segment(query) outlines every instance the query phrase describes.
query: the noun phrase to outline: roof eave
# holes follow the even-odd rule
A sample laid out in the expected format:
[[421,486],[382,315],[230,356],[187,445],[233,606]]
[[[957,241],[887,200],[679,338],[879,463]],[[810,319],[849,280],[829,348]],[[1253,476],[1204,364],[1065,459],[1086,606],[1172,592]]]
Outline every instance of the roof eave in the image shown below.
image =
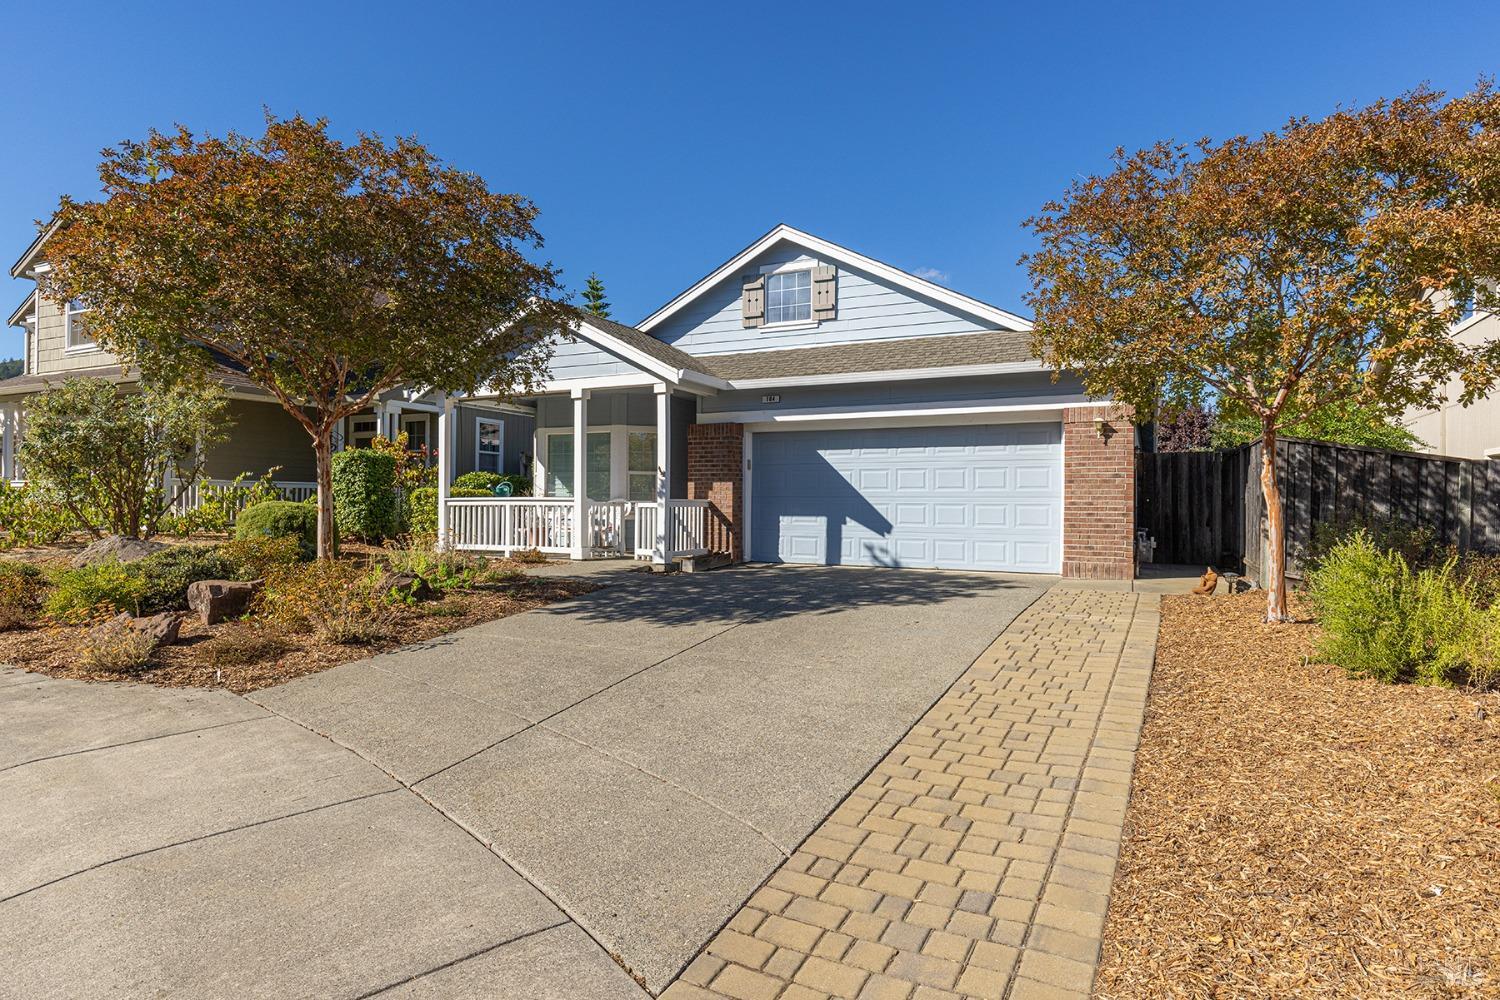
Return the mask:
[[7,318],[7,327],[20,327],[24,325],[25,316],[28,310],[34,308],[38,293],[33,289],[26,297],[13,313]]
[[44,244],[56,230],[60,222],[54,221],[41,231],[24,252],[21,257],[10,270],[10,275],[14,278],[24,277],[27,269],[39,254]]

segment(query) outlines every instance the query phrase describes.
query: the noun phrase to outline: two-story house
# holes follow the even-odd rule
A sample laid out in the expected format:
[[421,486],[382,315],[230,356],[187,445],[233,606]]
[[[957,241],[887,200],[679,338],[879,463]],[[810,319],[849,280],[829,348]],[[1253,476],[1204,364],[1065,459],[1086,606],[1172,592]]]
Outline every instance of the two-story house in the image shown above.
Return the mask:
[[[10,482],[24,479],[17,450],[24,427],[26,398],[55,382],[71,378],[100,378],[129,385],[135,377],[89,335],[88,312],[77,303],[54,302],[33,290],[9,316],[7,324],[23,331],[23,373],[0,382],[0,477]],[[218,374],[229,400],[230,432],[228,439],[205,457],[205,482],[223,484],[244,473],[254,479],[270,473],[289,499],[302,499],[315,492],[315,460],[309,436],[271,395],[227,368]],[[465,405],[458,411],[455,467],[459,473],[475,469],[523,474],[529,469],[533,415],[528,411],[490,401]],[[388,393],[366,412],[349,417],[336,440],[336,447],[366,446],[378,433],[391,438],[404,431],[413,450],[434,445],[438,404],[433,393],[398,390]],[[46,229],[36,238],[10,270],[12,277],[35,279],[47,270],[45,247],[52,230]]]
[[[1473,459],[1500,459],[1500,390],[1465,406],[1459,402],[1463,389],[1462,381],[1454,377],[1447,385],[1443,402],[1436,409],[1414,409],[1407,412],[1403,421],[1407,429],[1423,442],[1423,450],[1436,454]],[[1450,334],[1460,343],[1470,347],[1500,341],[1500,314],[1478,311],[1454,326]]]
[[[572,338],[556,340],[549,379],[536,396],[511,402],[535,414],[534,469],[538,497],[522,500],[448,499],[439,508],[443,532],[460,548],[501,551],[535,547],[580,558],[599,553],[650,555],[659,562],[711,550],[749,561],[1029,572],[1124,579],[1133,575],[1134,431],[1124,408],[1088,397],[1077,378],[1049,370],[1031,354],[1030,323],[1024,318],[784,224],[756,240],[633,327],[581,315]],[[450,399],[439,421],[440,442],[463,428]]]

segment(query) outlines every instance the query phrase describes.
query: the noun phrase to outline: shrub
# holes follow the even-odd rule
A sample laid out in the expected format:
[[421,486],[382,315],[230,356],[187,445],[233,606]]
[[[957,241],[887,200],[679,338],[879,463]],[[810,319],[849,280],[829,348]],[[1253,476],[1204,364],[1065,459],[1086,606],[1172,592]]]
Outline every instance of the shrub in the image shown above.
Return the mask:
[[310,559],[316,554],[317,508],[308,504],[276,500],[253,504],[240,513],[236,523],[235,534],[236,539],[293,537],[299,540],[304,558]]
[[391,610],[379,588],[380,572],[367,570],[340,560],[322,560],[318,562],[281,567],[272,573],[261,596],[261,609],[272,623],[288,631],[310,631],[320,639],[337,644],[361,644],[376,641],[388,635],[394,623]]
[[232,578],[235,567],[218,546],[180,545],[160,550],[127,566],[127,571],[141,581],[142,587],[139,600],[139,614],[150,614],[187,608],[186,592],[190,584],[203,580]]
[[413,545],[408,547],[388,550],[387,561],[392,571],[413,573],[423,578],[435,591],[444,592],[451,590],[471,588],[488,569],[488,561],[484,557],[449,551],[439,551],[429,546]]
[[131,627],[128,622],[111,621],[86,631],[79,641],[79,654],[83,665],[89,669],[111,673],[124,673],[141,668],[149,662],[156,648],[155,640]]
[[[411,492],[408,503],[408,530],[411,535],[421,538],[435,538],[437,533],[437,498],[438,492],[436,487],[421,487]],[[488,490],[460,487],[456,485],[450,491],[450,497],[472,497],[481,498],[494,496]]]
[[209,663],[215,666],[244,666],[274,659],[290,651],[294,648],[287,638],[279,633],[260,626],[234,626],[221,629],[217,635],[201,647]]
[[252,580],[265,578],[277,568],[296,564],[306,557],[301,538],[292,536],[272,537],[258,536],[231,539],[219,547],[231,567],[230,578],[238,580]]
[[482,491],[485,495],[494,495],[495,488],[502,482],[510,483],[513,496],[529,496],[531,488],[531,480],[524,476],[483,471],[472,471],[456,477],[453,484],[455,489]]
[[1320,653],[1355,676],[1370,676],[1387,683],[1410,679],[1424,684],[1448,684],[1466,672],[1475,677],[1485,672],[1487,618],[1491,618],[1475,600],[1473,586],[1456,576],[1453,559],[1438,566],[1414,570],[1399,550],[1381,548],[1368,533],[1362,530],[1333,545],[1309,575],[1309,594],[1318,613],[1324,634]]
[[539,564],[547,562],[547,556],[536,548],[514,551],[510,558],[515,562],[523,564]]
[[25,546],[37,546],[51,544],[68,535],[76,526],[74,517],[51,494],[38,484],[30,483],[17,487],[0,479],[0,550]]
[[366,448],[341,451],[333,456],[332,479],[336,525],[341,535],[376,543],[397,532],[397,511],[395,493],[396,461],[390,453]]
[[45,584],[40,570],[28,563],[0,560],[0,631],[24,627],[35,619],[41,607],[41,594]]
[[143,580],[117,561],[112,560],[90,566],[63,570],[55,575],[43,606],[46,615],[55,621],[78,624],[103,615],[124,612],[137,613],[145,588]]

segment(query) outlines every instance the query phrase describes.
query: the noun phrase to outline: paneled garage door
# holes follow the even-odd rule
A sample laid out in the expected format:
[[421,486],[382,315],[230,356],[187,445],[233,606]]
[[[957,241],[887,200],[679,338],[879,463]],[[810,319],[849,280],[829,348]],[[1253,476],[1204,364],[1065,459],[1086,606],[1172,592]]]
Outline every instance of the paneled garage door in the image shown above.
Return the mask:
[[1054,423],[755,433],[751,444],[751,557],[758,561],[822,564],[893,566],[1060,573],[1062,509],[1061,426]]

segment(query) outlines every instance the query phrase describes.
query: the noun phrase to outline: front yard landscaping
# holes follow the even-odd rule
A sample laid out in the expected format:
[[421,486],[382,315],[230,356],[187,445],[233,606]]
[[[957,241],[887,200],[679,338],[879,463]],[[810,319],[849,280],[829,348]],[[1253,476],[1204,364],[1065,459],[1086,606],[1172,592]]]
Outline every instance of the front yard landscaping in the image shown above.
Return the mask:
[[1095,996],[1101,1000],[1167,997],[1471,997],[1500,995],[1500,695],[1472,688],[1387,684],[1315,661],[1321,632],[1294,597],[1298,625],[1265,625],[1265,595],[1253,592],[1234,596],[1167,598],[1118,874],[1112,896]]

